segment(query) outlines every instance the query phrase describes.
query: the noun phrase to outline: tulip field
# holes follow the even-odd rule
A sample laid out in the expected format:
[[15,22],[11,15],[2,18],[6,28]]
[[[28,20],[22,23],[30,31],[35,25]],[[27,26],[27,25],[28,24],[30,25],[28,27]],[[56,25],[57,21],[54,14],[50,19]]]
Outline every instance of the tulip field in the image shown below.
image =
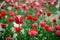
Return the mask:
[[0,0],[0,40],[60,40],[60,0]]

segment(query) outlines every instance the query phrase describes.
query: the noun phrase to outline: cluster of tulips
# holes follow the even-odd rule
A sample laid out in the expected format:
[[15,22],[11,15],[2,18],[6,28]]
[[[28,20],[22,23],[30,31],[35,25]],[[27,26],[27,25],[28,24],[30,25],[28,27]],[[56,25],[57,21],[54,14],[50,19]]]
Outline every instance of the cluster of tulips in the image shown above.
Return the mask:
[[[60,11],[60,2],[57,1],[59,0],[4,0],[4,1],[0,3],[0,28],[4,29],[2,30],[0,30],[0,40],[60,40],[60,14],[56,11]],[[55,6],[59,5],[58,6],[58,7]]]

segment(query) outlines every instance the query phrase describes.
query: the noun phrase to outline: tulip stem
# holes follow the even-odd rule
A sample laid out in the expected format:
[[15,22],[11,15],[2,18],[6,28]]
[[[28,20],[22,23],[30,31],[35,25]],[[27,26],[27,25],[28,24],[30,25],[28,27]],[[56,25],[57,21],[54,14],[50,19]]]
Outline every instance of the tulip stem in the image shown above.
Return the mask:
[[58,23],[58,17],[57,19],[57,23],[56,21],[58,27],[59,24]]
[[20,34],[19,32],[17,37],[19,38],[16,39],[21,40]]
[[52,26],[53,28],[53,22],[51,22]]

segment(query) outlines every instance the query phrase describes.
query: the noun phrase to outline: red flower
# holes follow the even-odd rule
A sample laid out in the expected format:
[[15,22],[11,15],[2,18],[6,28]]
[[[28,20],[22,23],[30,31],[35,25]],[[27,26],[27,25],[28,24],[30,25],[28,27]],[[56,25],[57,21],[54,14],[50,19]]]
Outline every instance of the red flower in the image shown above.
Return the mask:
[[58,16],[58,19],[60,19],[60,16]]
[[51,12],[46,12],[43,14],[49,16],[47,17],[51,16]]
[[26,20],[32,20],[33,15],[32,17],[32,15],[28,15],[26,18]]
[[26,18],[26,20],[32,20],[36,21],[37,19],[37,18],[31,15],[28,15]]
[[47,12],[47,16],[51,16],[51,12]]
[[6,40],[12,40],[14,39],[10,37],[6,37]]
[[16,4],[16,9],[20,9],[20,5],[21,6],[19,3],[17,6]]
[[17,32],[21,32],[22,28],[20,27],[15,27],[15,31]]
[[14,20],[14,18],[8,18],[8,22],[13,22]]
[[9,5],[13,7],[15,5],[14,2],[10,2]]
[[0,13],[0,18],[1,20],[2,16]]
[[8,15],[7,14],[6,11],[2,11],[1,15],[4,16]]
[[14,2],[23,2],[23,0],[14,0]]
[[50,27],[48,31],[50,32],[54,32],[55,28]]
[[57,36],[60,36],[60,30],[57,30],[56,33]]
[[38,12],[37,15],[38,17],[42,15]]
[[53,2],[52,5],[54,7],[57,5]]
[[52,4],[51,3],[51,1],[48,1],[48,5]]
[[10,11],[9,14],[10,12],[10,16],[16,16],[17,12],[14,12]]
[[56,31],[57,30],[60,30],[60,26],[55,26]]
[[22,6],[23,10],[25,10],[27,13],[29,11],[28,7],[25,5]]
[[4,9],[5,8],[4,3],[1,7],[1,9]]
[[38,19],[36,17],[32,17],[32,20],[35,21]]
[[46,5],[47,4],[46,0],[44,2],[43,0],[43,5]]
[[41,14],[43,13],[43,9],[42,7],[39,11],[40,15]]
[[40,22],[40,25],[44,27],[46,24],[45,22]]
[[8,3],[12,1],[11,0],[5,0],[7,4]]
[[22,16],[17,16],[16,15],[15,20],[17,24],[22,24],[23,22],[24,17]]
[[32,8],[36,6],[35,5],[34,3],[30,3],[30,7]]
[[36,29],[32,29],[31,31],[30,29],[29,35],[34,37],[38,35],[38,31]]
[[33,23],[32,25],[35,29],[36,27],[37,29],[38,25],[37,23]]
[[53,18],[52,21],[53,22],[55,23],[57,21],[56,18]]
[[46,25],[44,26],[45,30],[47,30],[48,31],[50,27],[51,26]]
[[6,24],[1,24],[2,29],[3,28],[6,28]]

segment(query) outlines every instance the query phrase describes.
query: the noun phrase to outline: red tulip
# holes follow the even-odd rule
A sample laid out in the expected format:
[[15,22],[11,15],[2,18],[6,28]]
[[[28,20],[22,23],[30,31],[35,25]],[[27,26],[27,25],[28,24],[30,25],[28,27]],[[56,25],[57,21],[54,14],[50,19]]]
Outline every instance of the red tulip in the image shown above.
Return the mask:
[[50,27],[48,31],[50,32],[54,32],[55,28]]
[[60,16],[58,16],[58,19],[60,19]]
[[28,15],[26,18],[26,20],[32,20],[33,15],[32,17],[32,15]]
[[31,31],[30,29],[29,35],[34,37],[38,35],[38,31],[36,29],[32,29]]
[[48,1],[48,5],[52,4],[51,3],[51,1]]
[[60,36],[60,30],[57,30],[56,33],[57,36]]
[[14,2],[23,2],[23,0],[14,0]]
[[10,37],[6,37],[6,40],[12,40],[14,39]]
[[28,15],[26,18],[26,20],[31,20],[36,21],[37,19],[37,18],[31,15]]
[[44,26],[45,30],[47,30],[48,31],[50,27],[51,26],[46,25]]
[[8,3],[12,1],[11,0],[5,0],[7,4]]
[[53,4],[51,5],[54,7],[57,5]]
[[11,11],[9,12],[10,14],[8,15],[12,16],[16,16],[17,12],[13,12]]
[[21,32],[22,28],[20,27],[15,27],[15,31],[17,32]]
[[59,0],[57,0],[53,2],[52,5],[54,7],[57,5],[58,1]]
[[51,16],[51,12],[46,12],[43,14],[49,16],[47,17]]
[[34,3],[30,3],[30,7],[32,8],[36,6],[35,5]]
[[1,15],[3,16],[3,17],[7,15],[6,11],[2,11]]
[[41,14],[43,13],[43,9],[42,7],[39,11],[40,15]]
[[40,25],[44,27],[46,24],[45,22],[40,22]]
[[34,21],[37,21],[38,18],[34,17],[32,17],[33,22]]
[[42,2],[44,3],[42,4],[46,5],[47,4],[46,0]]
[[38,17],[42,15],[38,12],[37,15]]
[[0,13],[0,18],[1,20],[2,16]]
[[53,22],[55,23],[57,21],[56,18],[53,18],[52,21]]
[[6,28],[6,24],[1,24],[1,26],[3,29]]
[[33,23],[32,25],[35,29],[36,27],[37,29],[38,25],[37,23]]
[[4,9],[5,7],[4,3],[1,7],[1,9]]
[[13,22],[14,20],[14,18],[8,18],[8,22]]
[[16,15],[15,20],[17,24],[22,24],[23,22],[24,17],[22,16],[17,16]]
[[47,16],[51,16],[51,12],[47,12]]
[[57,30],[60,30],[60,26],[55,26],[56,31]]
[[21,6],[19,3],[17,6],[16,4],[16,9],[20,9],[20,5]]
[[12,2],[10,3],[8,4],[13,7],[15,5],[14,2]]
[[25,10],[27,13],[29,11],[28,7],[25,5],[22,6],[23,10]]

